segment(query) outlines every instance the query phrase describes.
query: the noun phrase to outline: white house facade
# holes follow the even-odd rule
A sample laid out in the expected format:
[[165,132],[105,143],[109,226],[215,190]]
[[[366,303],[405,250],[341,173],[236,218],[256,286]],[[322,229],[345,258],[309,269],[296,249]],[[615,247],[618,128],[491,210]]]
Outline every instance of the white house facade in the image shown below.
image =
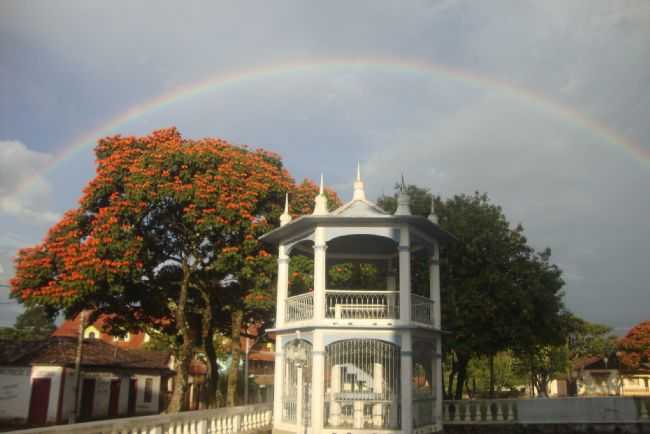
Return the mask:
[[[454,239],[438,227],[434,213],[427,218],[411,215],[405,187],[399,194],[397,211],[391,215],[366,199],[363,183],[358,170],[352,201],[329,213],[322,185],[312,214],[292,221],[286,204],[280,227],[264,235],[262,241],[278,246],[278,270],[276,326],[272,331],[276,337],[273,432],[277,434],[292,433],[331,434],[346,433],[428,433],[442,430],[442,386],[439,257],[439,244]],[[299,293],[290,293],[290,263],[298,254],[313,259],[313,287]],[[351,264],[372,272],[373,288],[366,287],[362,280],[356,287],[338,287],[333,273]],[[421,288],[412,285],[412,254],[426,261],[428,278]]]

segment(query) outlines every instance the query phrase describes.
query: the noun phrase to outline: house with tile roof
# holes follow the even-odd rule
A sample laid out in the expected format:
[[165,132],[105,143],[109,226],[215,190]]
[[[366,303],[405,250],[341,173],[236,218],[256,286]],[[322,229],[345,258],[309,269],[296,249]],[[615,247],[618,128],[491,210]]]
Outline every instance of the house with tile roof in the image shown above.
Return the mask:
[[151,351],[139,349],[127,349],[107,343],[100,339],[84,339],[80,367],[80,377],[77,382],[75,363],[78,341],[76,337],[54,336],[45,340],[32,342],[0,342],[0,421],[38,425],[65,423],[75,412],[77,406],[81,421],[133,415],[157,414],[164,408],[167,379],[173,375],[171,353],[164,351]]

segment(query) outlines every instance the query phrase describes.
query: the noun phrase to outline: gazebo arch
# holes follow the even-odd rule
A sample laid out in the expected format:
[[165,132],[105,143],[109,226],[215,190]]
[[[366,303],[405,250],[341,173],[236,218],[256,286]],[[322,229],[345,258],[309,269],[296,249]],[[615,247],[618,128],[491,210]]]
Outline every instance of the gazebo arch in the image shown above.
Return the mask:
[[374,428],[395,429],[399,428],[398,411],[400,400],[400,349],[397,344],[376,338],[351,338],[334,341],[325,347],[325,426],[332,428],[346,428],[363,429]]

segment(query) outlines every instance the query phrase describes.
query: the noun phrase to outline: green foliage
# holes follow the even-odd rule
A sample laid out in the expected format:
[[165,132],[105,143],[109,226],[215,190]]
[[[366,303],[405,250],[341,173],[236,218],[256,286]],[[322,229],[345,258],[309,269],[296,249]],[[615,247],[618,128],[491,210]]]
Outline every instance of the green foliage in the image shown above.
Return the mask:
[[328,286],[333,289],[348,289],[352,288],[354,273],[354,266],[350,263],[342,263],[331,266],[328,271],[328,277],[329,279]]
[[[431,208],[431,203],[432,195],[428,188],[422,188],[415,185],[407,185],[407,192],[410,197],[411,214],[416,215],[425,216],[429,215]],[[398,192],[400,188],[400,183],[395,183],[395,193],[391,196],[382,195],[377,200],[377,205],[388,212],[393,213],[397,207],[397,202]]]
[[[459,241],[443,246],[441,257],[441,277],[442,321],[444,328],[452,332],[446,337],[445,349],[451,353],[448,395],[452,393],[454,377],[456,398],[460,398],[467,375],[469,361],[473,358],[492,355],[511,349],[523,354],[535,354],[540,346],[562,344],[566,337],[563,319],[562,288],[564,284],[559,268],[550,262],[550,249],[538,253],[527,244],[522,225],[512,226],[499,206],[492,203],[486,194],[476,192],[470,195],[460,194],[444,200],[438,197],[433,198],[434,208],[441,228],[453,234]],[[410,185],[406,187],[411,199],[412,214],[429,215],[432,197],[428,189]],[[427,287],[425,265],[413,260],[414,289]],[[397,195],[379,197],[378,204],[388,211],[395,210]]]
[[36,340],[48,338],[56,327],[52,317],[43,306],[34,305],[26,308],[17,318],[13,328],[7,327],[0,328],[0,339],[23,340]]
[[289,268],[289,295],[292,296],[308,292],[313,290],[313,272],[314,268],[313,259],[303,255],[296,255],[291,258]]
[[570,366],[569,353],[566,345],[539,345],[527,349],[526,353],[522,354],[517,365],[516,371],[522,375],[529,375],[533,385],[536,391],[539,396],[548,396],[548,385],[555,375],[562,374],[566,374]]
[[386,289],[386,277],[375,264],[355,261],[353,262],[338,263],[329,267],[328,272],[328,287],[332,289],[355,289],[378,290]]
[[[494,388],[498,396],[508,396],[519,393],[519,388],[528,382],[526,373],[516,370],[518,363],[516,359],[510,351],[503,351],[496,354],[493,359],[494,375]],[[468,365],[468,378],[470,378],[470,387],[473,397],[488,397],[490,392],[490,377],[489,356],[481,356],[471,359]]]
[[600,356],[602,357],[610,355],[616,348],[617,339],[612,333],[612,328],[603,324],[592,323],[572,315],[569,319],[570,325],[568,340],[570,360],[576,360],[593,356]]

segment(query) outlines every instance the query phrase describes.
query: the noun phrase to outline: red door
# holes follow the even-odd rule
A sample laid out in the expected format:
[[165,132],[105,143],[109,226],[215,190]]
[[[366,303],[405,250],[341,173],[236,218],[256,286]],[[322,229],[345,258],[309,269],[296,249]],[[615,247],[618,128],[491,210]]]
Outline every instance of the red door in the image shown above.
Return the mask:
[[121,380],[117,379],[111,381],[110,388],[109,411],[109,417],[117,417],[119,410],[119,404],[120,386]]
[[135,415],[136,402],[137,392],[137,379],[130,379],[129,384],[128,407],[128,415],[131,416]]
[[93,410],[95,389],[95,379],[84,379],[82,384],[81,405],[81,412],[80,416],[82,420],[87,420],[91,418]]
[[47,417],[51,380],[48,378],[38,378],[33,379],[30,402],[28,420],[31,425],[45,425],[47,421]]

